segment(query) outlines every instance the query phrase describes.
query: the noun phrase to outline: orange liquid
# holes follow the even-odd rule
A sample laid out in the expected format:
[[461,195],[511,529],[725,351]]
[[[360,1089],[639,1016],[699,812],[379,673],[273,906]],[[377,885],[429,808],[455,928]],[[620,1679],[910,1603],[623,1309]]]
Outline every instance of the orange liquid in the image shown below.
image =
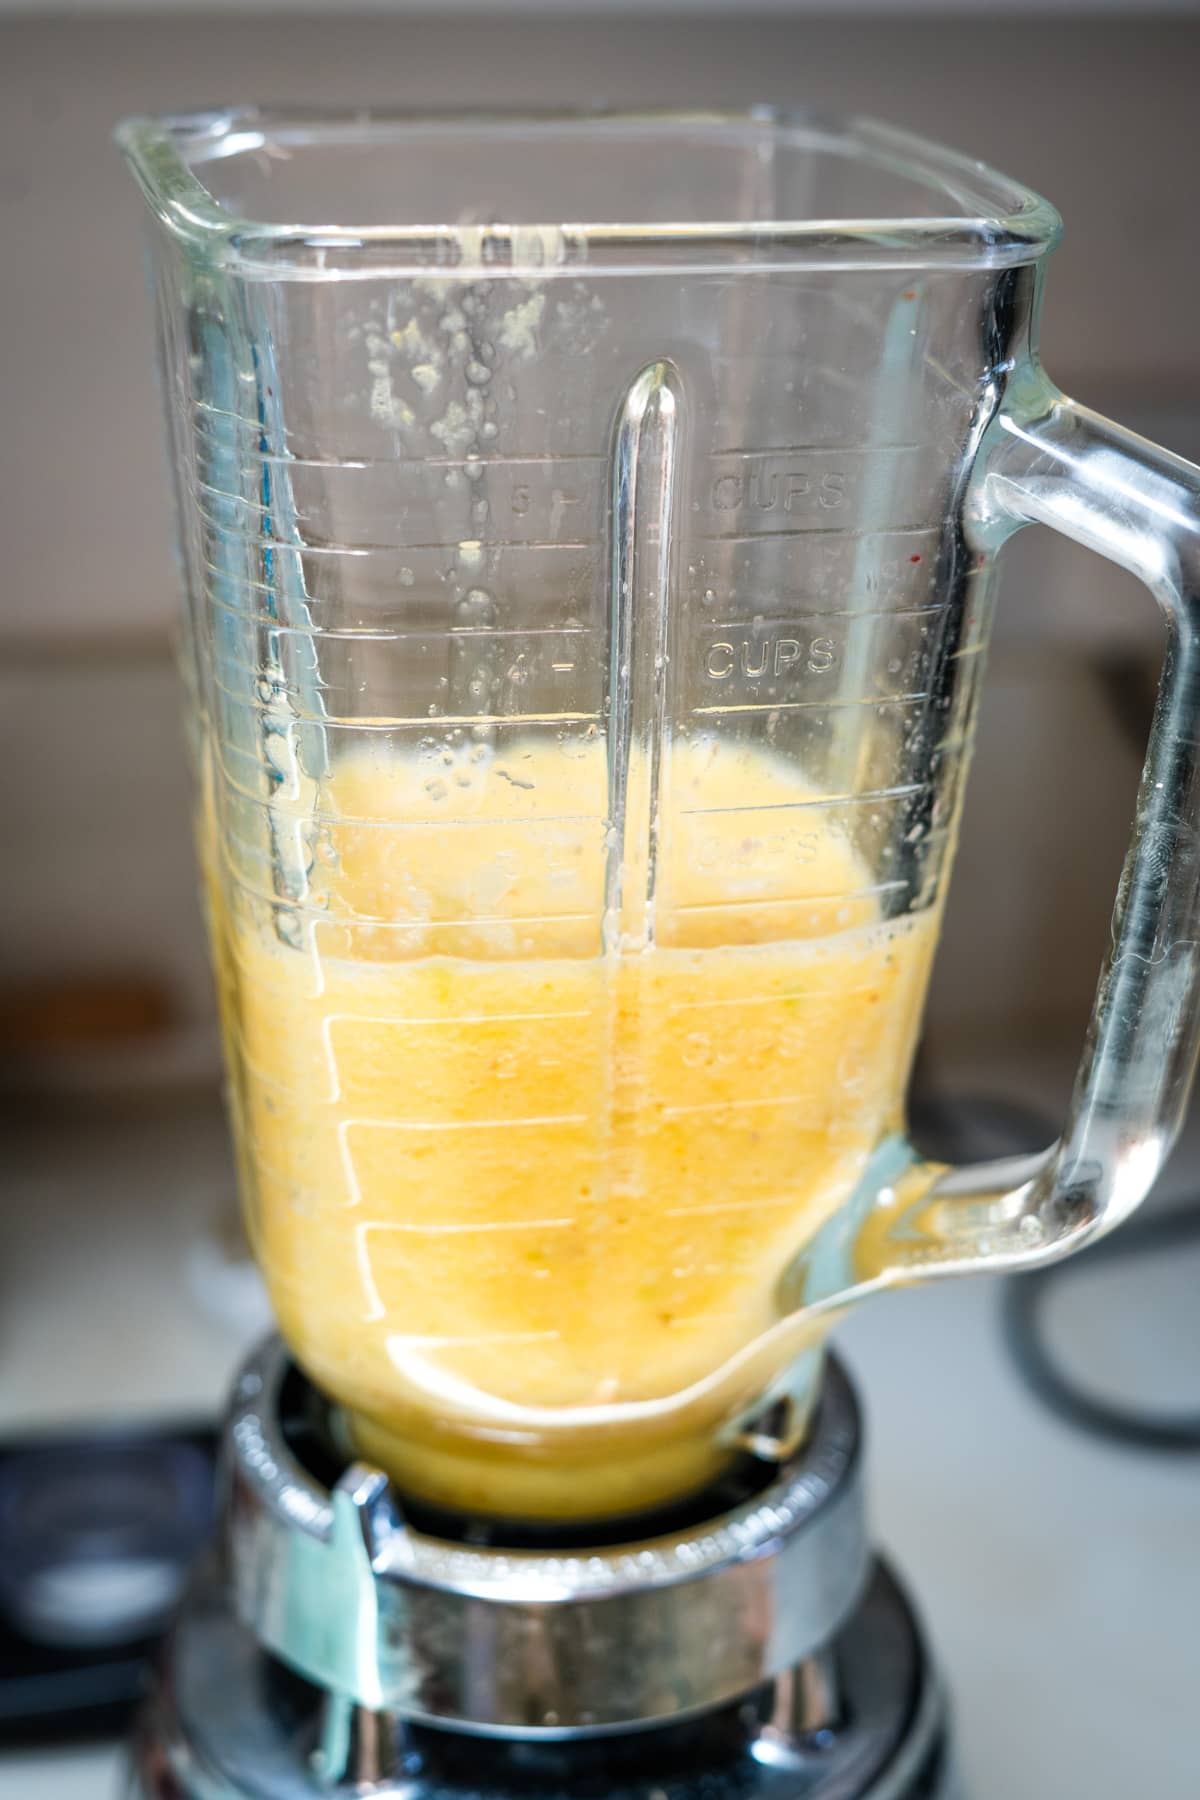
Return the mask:
[[758,754],[676,749],[668,773],[653,947],[602,953],[604,767],[600,749],[578,760],[532,745],[456,784],[413,759],[345,759],[321,785],[319,828],[308,821],[314,908],[298,946],[218,905],[215,922],[252,1237],[284,1335],[313,1379],[346,1407],[358,1446],[409,1491],[476,1511],[567,1518],[641,1507],[705,1481],[728,1455],[727,1430],[796,1351],[798,1338],[779,1333],[779,1283],[795,1254],[853,1191],[878,1140],[897,1123],[937,926],[931,914],[883,924],[857,854],[795,775]]

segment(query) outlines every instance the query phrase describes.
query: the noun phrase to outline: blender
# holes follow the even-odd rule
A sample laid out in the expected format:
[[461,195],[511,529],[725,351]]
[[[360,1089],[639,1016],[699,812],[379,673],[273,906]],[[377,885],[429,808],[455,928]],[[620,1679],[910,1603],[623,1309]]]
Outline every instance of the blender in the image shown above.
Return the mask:
[[[950,1792],[941,1694],[909,1602],[867,1544],[855,1396],[824,1342],[839,1313],[876,1289],[965,1272],[1045,1265],[1118,1223],[1149,1189],[1175,1135],[1196,1060],[1198,471],[1065,399],[1041,372],[1036,339],[1042,272],[1060,223],[1038,196],[976,163],[880,126],[769,112],[467,118],[240,110],[126,123],[119,139],[145,196],[186,595],[182,641],[200,848],[248,1230],[281,1328],[237,1380],[227,1429],[221,1541],[182,1608],[138,1737],[134,1792],[147,1796],[638,1794],[916,1800]],[[1045,1154],[958,1169],[924,1161],[905,1135],[904,1094],[954,848],[1001,546],[1029,521],[1046,523],[1140,574],[1163,607],[1169,643],[1133,835],[1070,1116]]]

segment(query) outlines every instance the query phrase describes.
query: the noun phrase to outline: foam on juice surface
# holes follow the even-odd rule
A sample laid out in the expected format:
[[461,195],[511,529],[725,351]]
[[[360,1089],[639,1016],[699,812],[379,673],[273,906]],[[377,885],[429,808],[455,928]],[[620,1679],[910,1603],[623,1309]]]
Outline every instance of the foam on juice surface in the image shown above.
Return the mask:
[[652,1502],[707,1479],[723,1459],[719,1430],[778,1373],[779,1348],[754,1349],[779,1318],[779,1281],[795,1253],[853,1192],[874,1147],[897,1122],[936,930],[930,915],[883,923],[868,873],[830,805],[763,752],[704,744],[675,746],[664,776],[653,947],[604,952],[605,760],[600,742],[573,754],[531,742],[492,760],[353,755],[335,764],[298,828],[309,832],[313,890],[295,943],[239,904],[214,906],[236,1117],[252,1237],[284,1335],[311,1376],[347,1409],[361,1451],[382,1462],[406,1489],[467,1509],[538,1516],[596,1515]]

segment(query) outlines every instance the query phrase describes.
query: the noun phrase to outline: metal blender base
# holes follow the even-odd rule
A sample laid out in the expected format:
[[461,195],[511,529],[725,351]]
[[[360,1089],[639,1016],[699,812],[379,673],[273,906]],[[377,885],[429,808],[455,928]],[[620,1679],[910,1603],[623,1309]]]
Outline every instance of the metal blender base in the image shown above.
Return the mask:
[[130,1800],[312,1800],[335,1793],[376,1796],[376,1800],[643,1800],[917,1800],[952,1800],[942,1698],[905,1596],[887,1569],[876,1564],[867,1594],[832,1648],[838,1668],[843,1723],[831,1730],[795,1732],[782,1682],[750,1699],[686,1722],[613,1736],[544,1744],[381,1722],[388,1742],[378,1744],[379,1779],[373,1781],[364,1721],[359,1721],[360,1756],[354,1784],[328,1786],[319,1774],[323,1696],[263,1653],[231,1614],[221,1585],[210,1578],[197,1585],[178,1622],[166,1663],[137,1735]]
[[220,1554],[196,1579],[174,1627],[135,1741],[129,1800],[285,1800],[370,1794],[378,1800],[787,1800],[952,1800],[941,1693],[909,1604],[890,1572],[868,1556],[863,1520],[857,1407],[843,1372],[831,1364],[809,1442],[782,1468],[747,1467],[713,1502],[632,1543],[550,1548],[476,1544],[412,1524],[379,1474],[354,1465],[327,1486],[295,1427],[297,1395],[318,1401],[275,1341],[253,1359],[237,1385],[226,1441],[228,1484]]

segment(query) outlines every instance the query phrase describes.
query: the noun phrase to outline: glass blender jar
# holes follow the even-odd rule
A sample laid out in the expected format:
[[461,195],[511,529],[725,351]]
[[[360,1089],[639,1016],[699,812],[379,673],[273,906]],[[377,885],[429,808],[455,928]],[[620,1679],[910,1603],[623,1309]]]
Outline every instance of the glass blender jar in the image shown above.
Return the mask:
[[[1171,1144],[1195,1060],[1197,471],[1066,401],[1040,371],[1036,335],[1042,271],[1059,223],[1048,204],[981,166],[884,128],[769,114],[440,119],[245,112],[127,124],[120,139],[153,214],[151,251],[187,586],[185,651],[204,873],[249,1231],[291,1356],[323,1397],[337,1451],[383,1472],[401,1503],[561,1533],[693,1502],[747,1455],[787,1466],[814,1425],[827,1326],[851,1302],[888,1283],[1037,1264],[1085,1243],[1142,1199]],[[1135,829],[1070,1120],[1044,1157],[959,1171],[923,1163],[905,1137],[904,1094],[955,843],[1000,547],[1036,518],[1142,574],[1164,606],[1171,640]]]

